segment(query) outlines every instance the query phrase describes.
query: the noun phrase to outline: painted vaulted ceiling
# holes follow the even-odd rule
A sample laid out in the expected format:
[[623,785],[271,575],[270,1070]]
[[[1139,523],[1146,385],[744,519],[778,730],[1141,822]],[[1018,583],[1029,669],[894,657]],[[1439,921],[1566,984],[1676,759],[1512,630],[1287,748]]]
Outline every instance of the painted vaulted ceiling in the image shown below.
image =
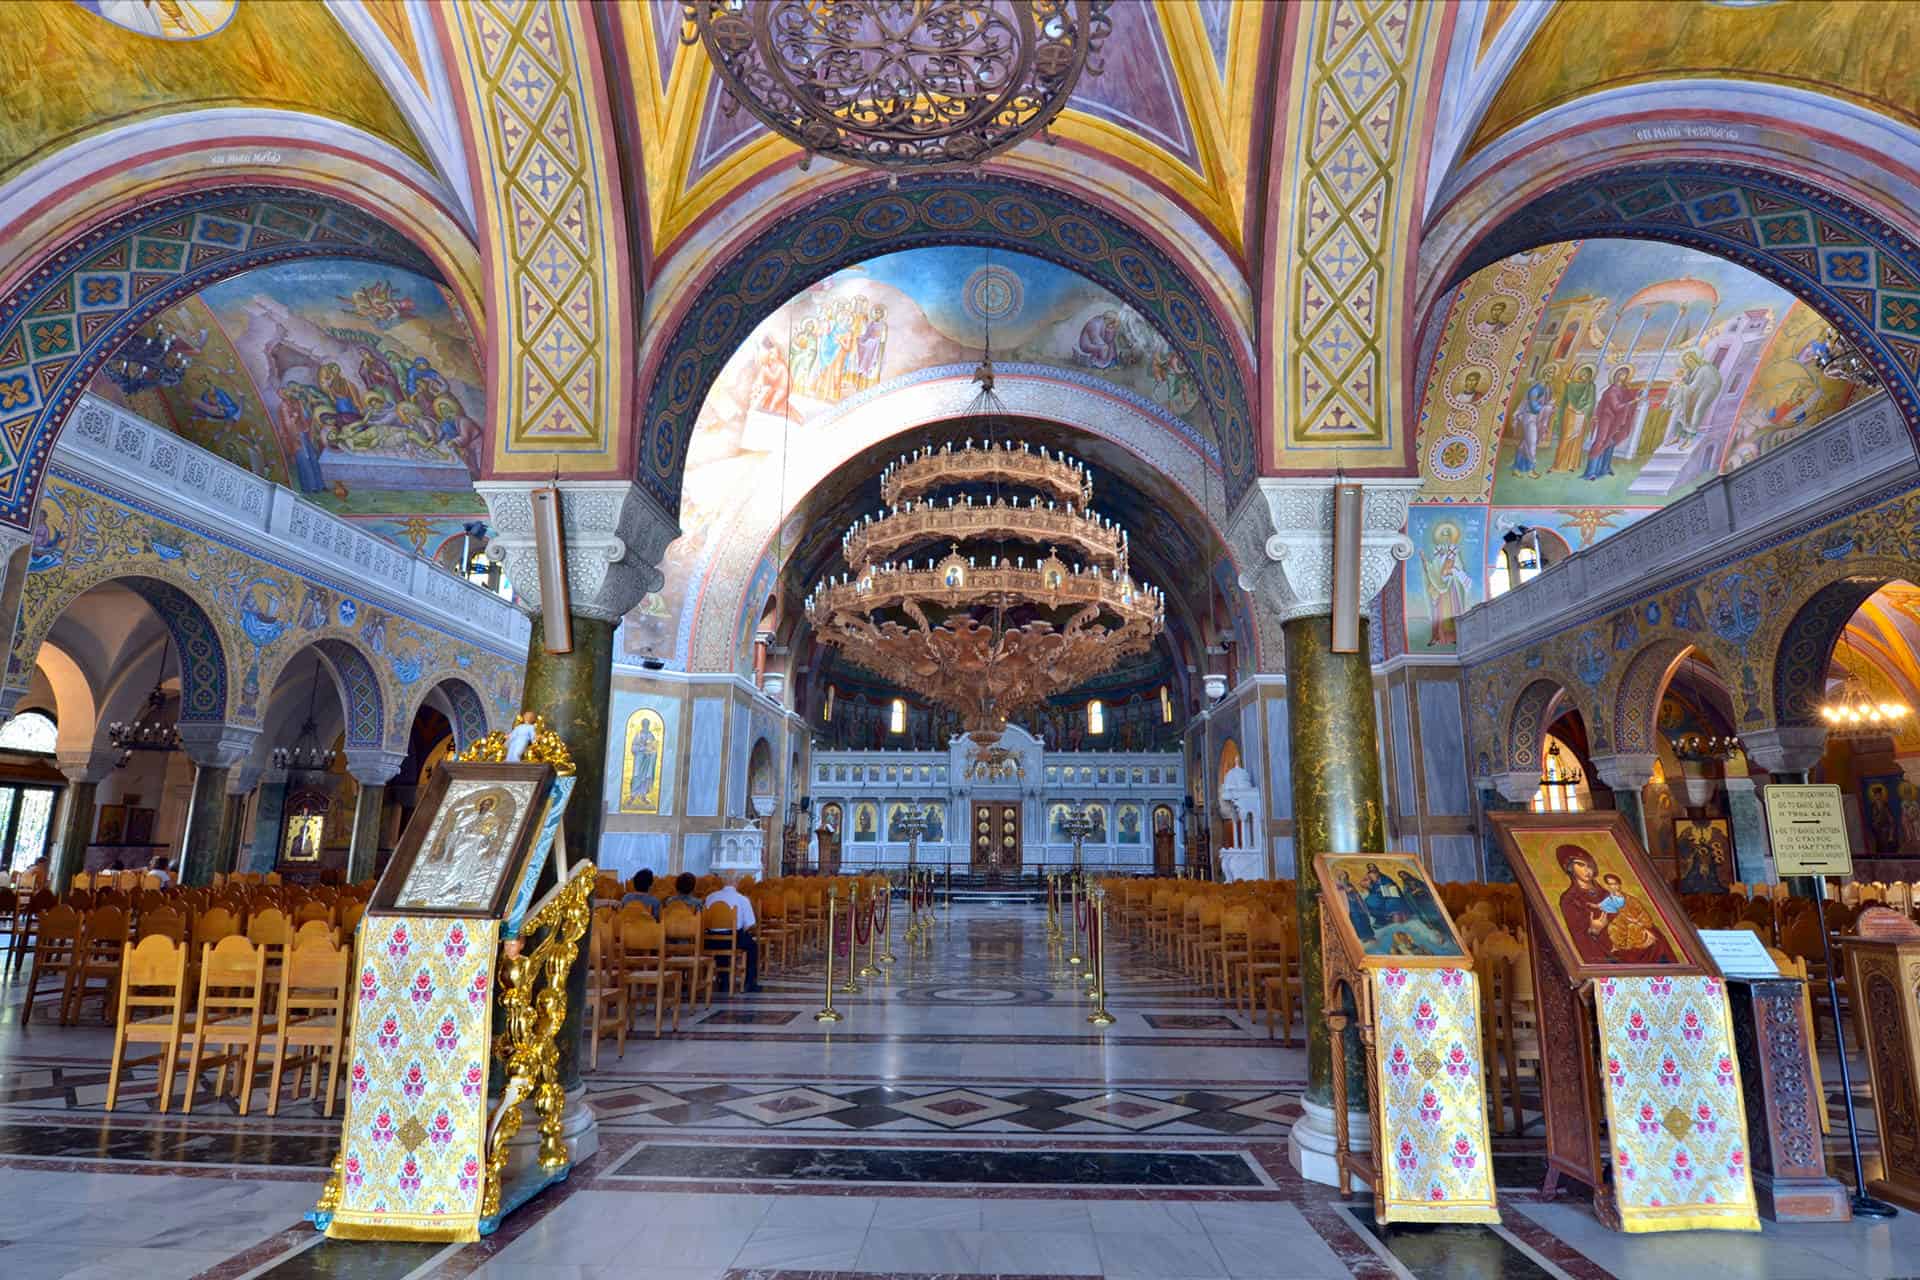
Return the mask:
[[[1186,364],[1204,407],[1174,409],[1219,451],[1226,500],[1239,499],[1258,476],[1293,473],[1420,474],[1450,536],[1495,542],[1500,511],[1531,512],[1597,537],[1839,407],[1840,392],[1808,382],[1801,351],[1833,307],[1850,307],[1903,360],[1910,280],[1884,255],[1868,288],[1818,290],[1789,280],[1800,246],[1742,276],[1709,202],[1683,195],[1625,240],[1586,230],[1604,192],[1617,225],[1645,209],[1631,196],[1582,183],[1598,169],[1687,158],[1803,181],[1740,225],[1759,256],[1789,196],[1808,207],[1838,192],[1904,235],[1920,202],[1920,9],[1909,5],[1708,0],[1312,0],[1122,0],[1100,75],[1084,79],[1046,141],[1030,140],[968,180],[1025,192],[1013,224],[1056,269],[1080,272],[1172,343],[1193,326]],[[773,233],[838,200],[866,258],[928,244],[951,209],[901,205],[870,175],[821,161],[802,172],[795,149],[725,103],[704,49],[685,43],[675,0],[167,0],[23,0],[8,7],[0,76],[0,285],[20,321],[64,247],[132,208],[237,183],[276,185],[349,203],[413,243],[439,275],[308,261],[304,349],[320,352],[358,324],[392,357],[426,355],[460,410],[429,463],[450,488],[389,483],[375,470],[321,466],[308,492],[420,548],[478,509],[456,476],[635,476],[674,511],[700,414],[741,337],[856,259],[810,260],[820,241]],[[289,307],[294,267],[222,273],[198,243],[155,311],[82,328],[121,341],[209,334],[196,373],[168,387],[95,390],[138,398],[150,415],[300,483],[281,392],[307,377],[282,365],[264,374],[241,317]],[[1587,347],[1599,366],[1624,353],[1664,423],[1689,351],[1720,375],[1711,452],[1653,493],[1643,449],[1597,481],[1517,467],[1516,414],[1544,370],[1571,377]],[[0,374],[44,379],[48,404],[1,423],[0,516],[28,509],[61,398],[45,363]],[[417,307],[389,331],[333,311],[364,289]],[[1527,202],[1566,190],[1560,235],[1523,234]],[[951,241],[1015,236],[981,200]],[[1661,284],[1704,308],[1679,321],[1634,293]],[[1035,228],[1035,189],[1060,201]],[[1728,343],[1753,356],[1752,367],[1721,364]],[[0,356],[32,351],[0,332]],[[1570,319],[1574,346],[1553,355]]]

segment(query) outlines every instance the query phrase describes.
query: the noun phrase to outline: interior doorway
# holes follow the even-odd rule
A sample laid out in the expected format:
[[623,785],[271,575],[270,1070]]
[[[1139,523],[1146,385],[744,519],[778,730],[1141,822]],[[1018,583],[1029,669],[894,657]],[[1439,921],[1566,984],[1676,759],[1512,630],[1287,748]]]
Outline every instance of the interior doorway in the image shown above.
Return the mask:
[[1017,801],[974,801],[974,811],[971,869],[974,873],[992,876],[1007,872],[1018,874],[1023,862],[1020,805]]

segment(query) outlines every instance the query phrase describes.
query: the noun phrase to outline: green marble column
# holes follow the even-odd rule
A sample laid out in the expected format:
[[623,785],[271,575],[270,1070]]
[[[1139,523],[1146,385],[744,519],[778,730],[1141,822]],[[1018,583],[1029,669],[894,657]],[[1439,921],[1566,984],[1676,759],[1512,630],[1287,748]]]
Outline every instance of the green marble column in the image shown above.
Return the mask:
[[[563,655],[546,652],[542,617],[533,615],[522,707],[545,716],[548,725],[566,743],[575,763],[577,779],[563,825],[569,861],[597,860],[603,821],[608,713],[615,623],[576,615],[572,617],[573,650]],[[560,1036],[560,1083],[570,1090],[580,1082],[580,1020],[586,998],[587,965],[582,955],[568,972],[568,1015]],[[537,892],[543,894],[553,881],[551,870],[543,873]]]
[[51,884],[56,894],[65,895],[75,874],[83,869],[85,854],[94,825],[98,781],[70,779],[65,797],[67,808],[66,818],[51,867]]
[[[1365,617],[1358,653],[1333,653],[1328,615],[1294,619],[1284,624],[1296,863],[1297,900],[1308,1035],[1308,1099],[1325,1107],[1332,1096],[1330,1041],[1322,1012],[1321,890],[1312,862],[1318,853],[1385,851],[1385,826]],[[1366,1092],[1360,1054],[1347,1054],[1350,1106],[1363,1109]]]
[[1644,801],[1639,789],[1632,787],[1620,787],[1612,790],[1614,809],[1625,816],[1644,849],[1650,847],[1649,835],[1646,822]]
[[215,872],[224,870],[224,850],[231,848],[233,832],[228,825],[230,815],[226,793],[230,770],[226,767],[200,764],[196,766],[187,819],[182,838],[182,882],[190,886],[211,885]]
[[384,784],[361,782],[357,796],[346,872],[348,883],[356,883],[371,878],[375,873],[381,833],[386,788]]

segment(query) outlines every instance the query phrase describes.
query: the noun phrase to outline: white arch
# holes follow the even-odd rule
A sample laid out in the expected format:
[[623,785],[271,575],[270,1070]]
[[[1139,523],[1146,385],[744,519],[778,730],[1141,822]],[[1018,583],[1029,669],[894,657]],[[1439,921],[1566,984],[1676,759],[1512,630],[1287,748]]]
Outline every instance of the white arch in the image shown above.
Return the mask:
[[35,655],[35,664],[47,680],[53,695],[58,726],[56,745],[59,753],[85,753],[92,749],[100,716],[94,689],[91,681],[74,657],[52,640],[43,641]]

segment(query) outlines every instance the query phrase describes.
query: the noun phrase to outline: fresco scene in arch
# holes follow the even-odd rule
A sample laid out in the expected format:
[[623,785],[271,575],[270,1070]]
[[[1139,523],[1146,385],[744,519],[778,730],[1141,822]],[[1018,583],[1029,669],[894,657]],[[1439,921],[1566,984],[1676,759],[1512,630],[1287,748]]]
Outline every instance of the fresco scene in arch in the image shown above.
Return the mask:
[[983,331],[990,320],[994,359],[1003,372],[1023,362],[1114,385],[1210,435],[1194,375],[1144,320],[1118,298],[1070,271],[1023,255],[944,245],[885,255],[838,272],[800,293],[761,323],[736,351],[713,384],[696,421],[688,453],[680,516],[682,535],[667,551],[664,586],[626,617],[622,652],[684,664],[692,606],[743,509],[741,494],[782,492],[789,507],[843,460],[873,441],[837,433],[835,418],[873,389],[928,370],[950,366],[969,374],[981,355]]
[[484,507],[470,485],[480,466],[485,384],[472,335],[440,285],[403,269],[331,258],[274,265],[232,277],[167,310],[130,339],[96,376],[89,389],[339,514],[375,520],[378,532],[416,551],[430,551]]
[[1549,299],[1522,354],[1502,434],[1492,496],[1494,506],[1661,506],[1715,476],[1758,458],[1845,406],[1858,389],[1818,373],[1827,326],[1818,314],[1775,285],[1733,263],[1678,246],[1597,239],[1582,243]]

